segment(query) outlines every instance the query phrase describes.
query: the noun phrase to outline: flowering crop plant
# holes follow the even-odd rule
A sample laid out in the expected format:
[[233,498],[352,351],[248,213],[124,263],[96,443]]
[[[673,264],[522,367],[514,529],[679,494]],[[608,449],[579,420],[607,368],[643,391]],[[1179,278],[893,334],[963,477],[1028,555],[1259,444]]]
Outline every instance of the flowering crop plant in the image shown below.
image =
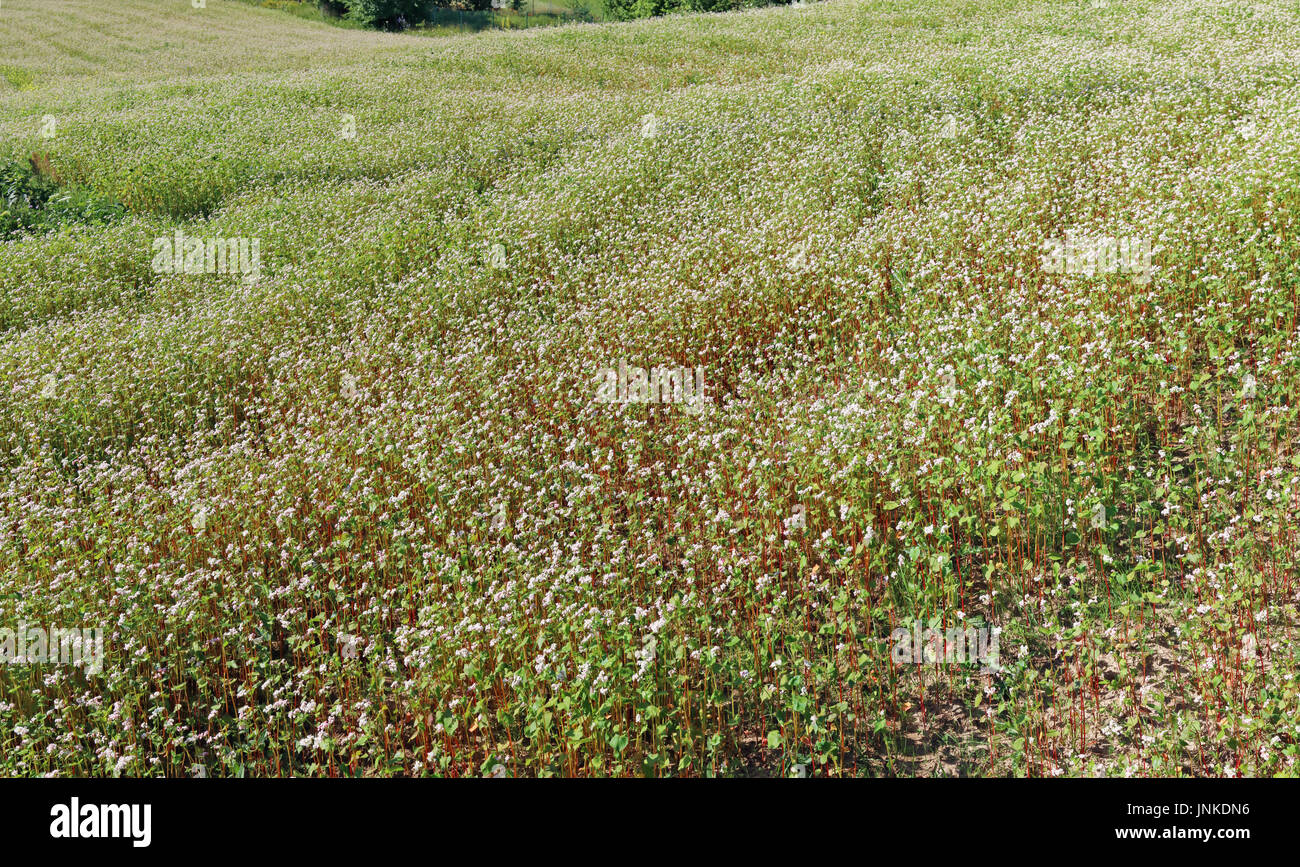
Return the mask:
[[348,28],[235,0],[0,0],[0,776],[643,777],[772,776],[1294,776],[1300,773],[1300,407],[1300,6],[1290,1],[838,0],[645,20],[432,36]]

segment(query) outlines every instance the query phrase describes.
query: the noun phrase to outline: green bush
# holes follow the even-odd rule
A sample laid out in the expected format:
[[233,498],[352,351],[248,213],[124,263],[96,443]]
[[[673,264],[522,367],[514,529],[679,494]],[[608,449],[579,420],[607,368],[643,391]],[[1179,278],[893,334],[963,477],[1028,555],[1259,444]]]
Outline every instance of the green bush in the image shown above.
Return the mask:
[[404,29],[409,25],[423,21],[427,17],[430,0],[344,0],[348,10],[348,16],[358,23],[370,27],[394,30]]
[[14,162],[0,166],[0,239],[21,233],[47,231],[69,223],[104,223],[121,216],[126,209],[119,203],[79,187],[60,187],[56,180],[41,172],[34,159],[28,164]]
[[678,0],[605,0],[605,14],[610,20],[621,21],[658,16],[673,11],[677,8]]
[[605,0],[606,17],[612,20],[627,20],[652,17],[679,12],[723,12],[752,6],[773,5],[787,5],[791,0]]

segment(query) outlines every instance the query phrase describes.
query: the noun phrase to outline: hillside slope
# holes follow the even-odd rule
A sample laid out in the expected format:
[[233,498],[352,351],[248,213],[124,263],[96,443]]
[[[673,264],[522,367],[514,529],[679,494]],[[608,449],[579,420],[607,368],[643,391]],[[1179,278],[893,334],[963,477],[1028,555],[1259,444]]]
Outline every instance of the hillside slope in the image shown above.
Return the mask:
[[[0,664],[0,774],[316,774],[582,775],[829,774],[1295,774],[1297,715],[1297,264],[1300,193],[1300,8],[1280,3],[855,2],[433,39],[335,29],[229,1],[6,0],[0,10],[0,161],[46,160],[52,177],[124,203],[128,217],[0,243],[0,623],[105,629],[103,668]],[[998,630],[1001,666],[900,664],[892,631],[918,624]],[[601,402],[604,371],[667,366],[704,382],[702,405]],[[256,274],[160,272],[156,253],[180,235],[257,244]]]

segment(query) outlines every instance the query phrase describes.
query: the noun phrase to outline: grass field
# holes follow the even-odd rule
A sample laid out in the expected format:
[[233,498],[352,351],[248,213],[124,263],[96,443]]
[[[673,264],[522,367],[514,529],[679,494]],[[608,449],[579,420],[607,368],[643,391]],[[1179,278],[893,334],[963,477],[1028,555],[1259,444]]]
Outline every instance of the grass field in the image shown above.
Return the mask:
[[[1298,614],[1300,175],[1300,8],[1295,3],[844,0],[731,14],[426,38],[351,30],[225,0],[5,0],[0,8],[0,164],[36,165],[48,181],[120,203],[126,214],[0,240],[0,631],[0,773],[11,775],[1295,775],[1300,725]],[[971,628],[996,642],[997,664],[899,662],[895,630]],[[608,403],[603,370],[672,366],[704,384],[698,403]],[[158,249],[181,234],[258,252],[235,273],[158,266]],[[27,628],[102,629],[101,664],[55,664],[15,638]]]

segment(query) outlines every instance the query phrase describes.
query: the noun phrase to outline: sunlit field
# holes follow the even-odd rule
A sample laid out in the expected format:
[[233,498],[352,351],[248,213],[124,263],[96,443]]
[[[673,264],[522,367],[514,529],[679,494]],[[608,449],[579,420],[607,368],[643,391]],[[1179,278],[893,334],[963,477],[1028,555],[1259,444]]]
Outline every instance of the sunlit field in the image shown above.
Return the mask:
[[[4,0],[0,8],[0,168],[50,198],[0,202],[0,647],[0,774],[26,776],[1296,776],[1300,746],[1299,555],[1300,7],[1292,3],[841,0],[732,13],[428,37],[349,29],[228,0]],[[929,658],[926,629],[979,636],[992,657]],[[68,663],[28,633],[57,627],[103,649]]]

